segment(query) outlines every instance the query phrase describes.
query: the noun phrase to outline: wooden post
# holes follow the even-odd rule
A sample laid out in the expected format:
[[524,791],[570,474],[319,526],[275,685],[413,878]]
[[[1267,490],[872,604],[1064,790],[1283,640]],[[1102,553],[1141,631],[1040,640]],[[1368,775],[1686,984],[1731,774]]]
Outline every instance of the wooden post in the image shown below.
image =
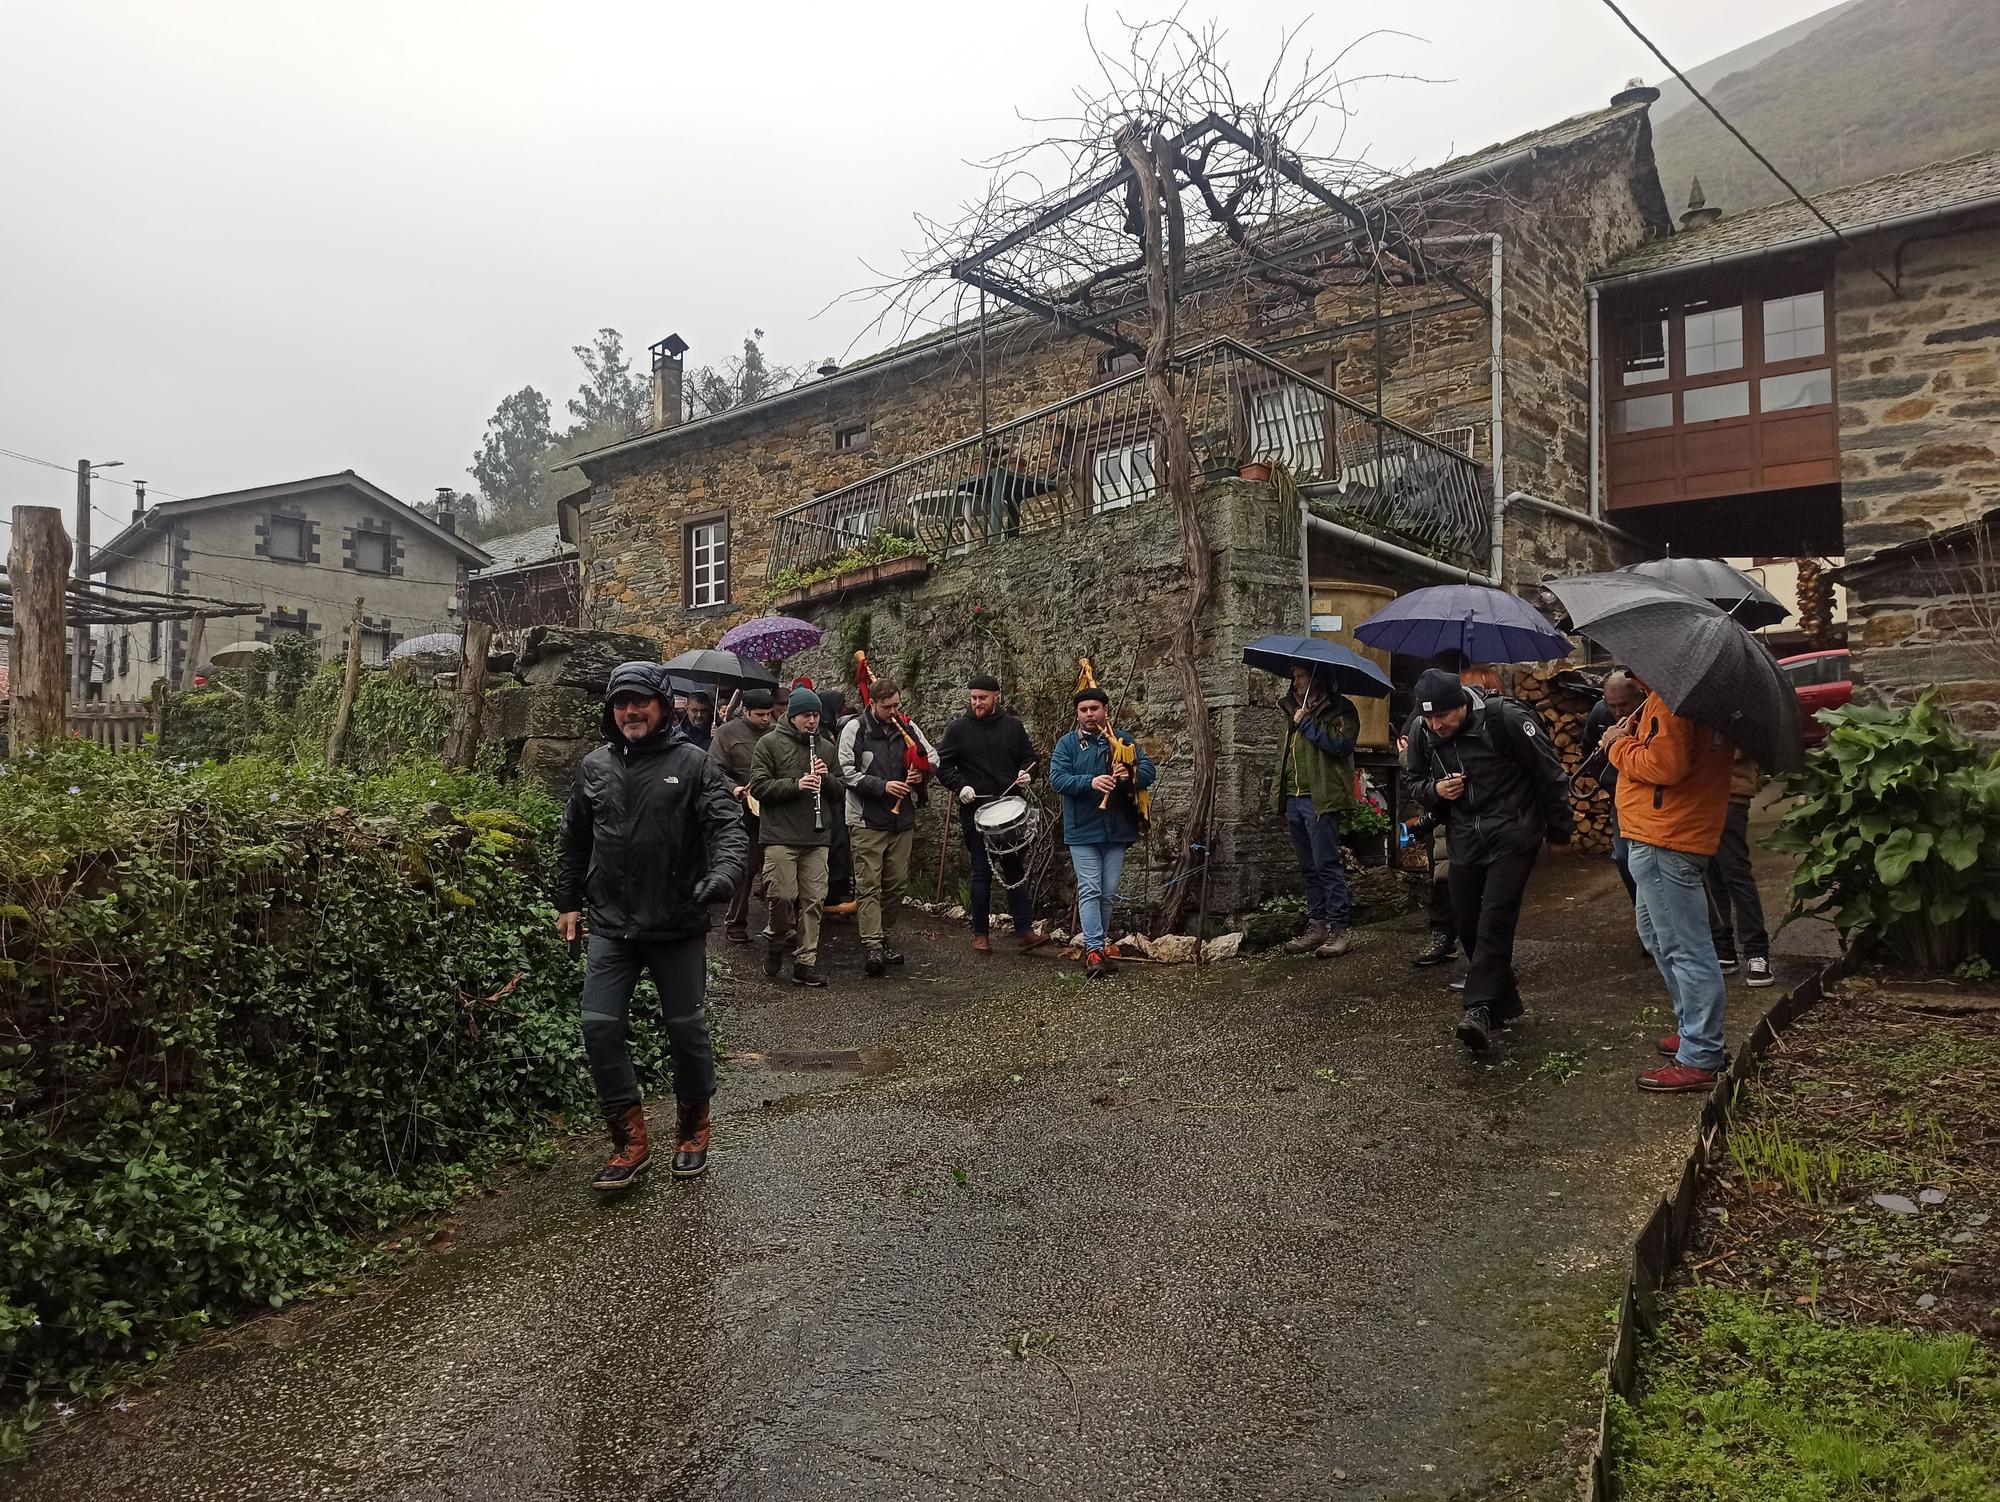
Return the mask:
[[351,621],[343,684],[336,708],[335,716],[326,745],[326,760],[329,767],[338,765],[349,726],[353,704],[357,693],[361,667],[364,599],[357,598]]
[[189,623],[189,631],[185,657],[181,665],[179,686],[184,690],[192,689],[205,648],[206,616],[195,615]]
[[487,671],[487,661],[494,629],[489,622],[468,623],[465,631],[463,658],[458,677],[456,712],[452,735],[445,757],[446,765],[459,768],[471,768],[476,760],[480,737],[484,687]]
[[72,552],[59,509],[17,505],[12,512],[13,530],[8,569],[14,619],[11,654],[11,755],[54,749],[66,736],[69,671],[66,644],[67,617],[66,594]]

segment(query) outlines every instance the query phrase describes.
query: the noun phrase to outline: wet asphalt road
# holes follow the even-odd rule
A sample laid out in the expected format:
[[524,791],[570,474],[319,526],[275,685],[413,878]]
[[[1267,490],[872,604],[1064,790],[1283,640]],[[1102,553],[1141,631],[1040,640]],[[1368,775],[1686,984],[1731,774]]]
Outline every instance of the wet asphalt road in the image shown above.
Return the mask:
[[[161,1387],[94,1414],[0,1481],[0,1494],[59,1502],[124,1498],[1467,1498],[1570,1496],[1629,1242],[1684,1153],[1700,1098],[1640,1098],[1630,1084],[1665,1021],[1664,995],[1631,934],[1623,896],[1602,861],[1545,861],[1518,950],[1531,1016],[1487,1062],[1471,1063],[1452,1039],[1444,974],[1410,970],[1418,925],[1366,930],[1345,961],[1250,959],[1200,971],[1135,966],[1095,987],[1053,957],[971,956],[957,930],[917,916],[905,928],[908,969],[880,983],[862,977],[851,929],[835,927],[829,991],[768,985],[738,948],[721,1010],[727,1050],[766,1055],[726,1075],[710,1179],[678,1186],[665,1176],[612,1203],[585,1187],[599,1147],[582,1141],[471,1206],[393,1281],[251,1324],[178,1362]],[[1781,983],[1806,974],[1816,937],[1795,933],[1781,946]],[[1734,1037],[1777,992],[1731,991]]]

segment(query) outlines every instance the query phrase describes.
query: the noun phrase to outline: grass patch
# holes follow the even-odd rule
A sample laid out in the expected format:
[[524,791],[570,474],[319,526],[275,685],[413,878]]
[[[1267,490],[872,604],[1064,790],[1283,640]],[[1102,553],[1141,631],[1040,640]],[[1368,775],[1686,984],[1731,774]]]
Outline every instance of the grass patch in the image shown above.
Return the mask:
[[1756,1297],[1698,1286],[1673,1296],[1665,1339],[1648,1350],[1646,1391],[1635,1405],[1612,1399],[1613,1437],[1624,1494],[1631,1499],[1701,1499],[1705,1502],[1828,1502],[1849,1497],[1925,1499],[1929,1502],[1989,1502],[2000,1493],[2000,1365],[1970,1334],[1928,1335],[1890,1328],[1827,1325],[1798,1314],[1773,1310]]

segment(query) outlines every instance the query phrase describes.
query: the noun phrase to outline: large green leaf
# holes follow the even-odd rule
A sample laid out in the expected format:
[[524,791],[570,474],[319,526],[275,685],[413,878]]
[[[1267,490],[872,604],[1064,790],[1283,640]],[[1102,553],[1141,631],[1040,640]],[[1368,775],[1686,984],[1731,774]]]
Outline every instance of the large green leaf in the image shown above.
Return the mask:
[[1930,854],[1934,841],[1932,833],[1903,827],[1895,830],[1876,848],[1874,864],[1877,876],[1883,883],[1894,886],[1903,881],[1911,866],[1924,859]]
[[1940,830],[1936,838],[1935,848],[1938,855],[1955,870],[1967,871],[1977,864],[1984,832],[1977,824],[1963,823]]
[[1932,925],[1944,925],[1952,923],[1963,917],[1970,905],[1970,894],[1962,890],[1943,894],[1933,899],[1926,915]]

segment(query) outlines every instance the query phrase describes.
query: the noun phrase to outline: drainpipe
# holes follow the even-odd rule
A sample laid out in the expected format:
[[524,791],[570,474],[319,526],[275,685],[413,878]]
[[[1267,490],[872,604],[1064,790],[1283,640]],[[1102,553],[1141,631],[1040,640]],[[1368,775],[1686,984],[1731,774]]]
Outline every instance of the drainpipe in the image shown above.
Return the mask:
[[1589,475],[1588,482],[1588,514],[1594,520],[1601,519],[1601,397],[1600,308],[1599,288],[1595,284],[1588,286],[1588,368],[1589,372],[1588,425]]
[[1308,512],[1306,519],[1309,532],[1315,532],[1345,547],[1373,554],[1411,570],[1439,577],[1452,582],[1491,585],[1496,580],[1477,572],[1454,566],[1437,558],[1402,547],[1358,530],[1330,521]]
[[1503,384],[1503,310],[1502,295],[1503,243],[1499,233],[1491,236],[1490,304],[1491,341],[1490,412],[1490,463],[1492,482],[1492,505],[1490,575],[1495,580],[1503,579],[1505,514]]

